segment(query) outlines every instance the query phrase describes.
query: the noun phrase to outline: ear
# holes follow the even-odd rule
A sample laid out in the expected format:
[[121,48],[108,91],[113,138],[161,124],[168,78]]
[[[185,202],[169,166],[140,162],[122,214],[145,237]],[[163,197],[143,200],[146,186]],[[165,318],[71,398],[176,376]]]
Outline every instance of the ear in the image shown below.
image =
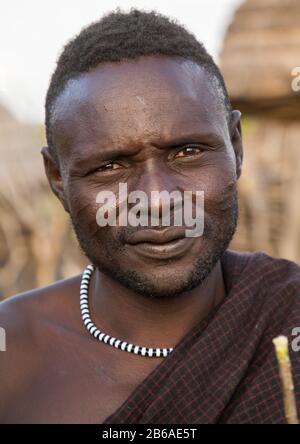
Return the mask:
[[231,142],[235,153],[236,161],[236,174],[238,180],[240,178],[243,159],[243,145],[242,141],[241,120],[241,112],[238,110],[233,110],[231,113],[230,132]]
[[53,192],[61,202],[66,212],[69,212],[67,201],[65,196],[65,192],[59,166],[58,161],[53,155],[51,151],[47,145],[41,148],[41,153],[43,157],[44,166],[47,178],[51,188]]

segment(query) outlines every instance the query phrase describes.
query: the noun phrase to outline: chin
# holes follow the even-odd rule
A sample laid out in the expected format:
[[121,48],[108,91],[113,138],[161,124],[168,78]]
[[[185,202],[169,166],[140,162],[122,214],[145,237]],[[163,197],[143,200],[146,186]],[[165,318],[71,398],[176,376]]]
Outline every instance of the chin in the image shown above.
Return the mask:
[[137,293],[144,297],[154,299],[170,299],[179,297],[183,293],[191,290],[202,283],[206,276],[192,265],[190,269],[179,270],[175,267],[174,269],[171,265],[164,265],[160,270],[156,268],[155,273],[144,272],[137,270],[123,270],[123,272],[110,272],[102,270],[113,279],[118,281],[123,286]]

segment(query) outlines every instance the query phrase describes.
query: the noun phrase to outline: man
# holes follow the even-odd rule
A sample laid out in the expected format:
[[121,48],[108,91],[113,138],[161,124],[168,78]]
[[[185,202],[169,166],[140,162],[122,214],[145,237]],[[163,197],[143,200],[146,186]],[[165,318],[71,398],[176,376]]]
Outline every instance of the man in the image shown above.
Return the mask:
[[[93,266],[81,275],[12,297],[0,305],[0,325],[5,328],[7,340],[6,352],[1,354],[0,379],[0,419],[6,423],[144,423],[161,424],[192,423],[285,423],[278,369],[271,339],[283,333],[292,339],[292,330],[300,324],[300,268],[295,264],[283,259],[275,259],[262,252],[238,253],[227,248],[238,224],[237,181],[240,176],[243,155],[239,111],[232,110],[221,73],[202,45],[184,28],[160,14],[133,10],[129,13],[114,12],[86,28],[65,47],[59,59],[48,90],[46,104],[46,128],[48,145],[42,149],[46,173],[52,190],[69,214],[81,248]],[[97,224],[98,192],[108,191],[117,196],[120,182],[126,185],[129,192],[138,190],[148,196],[154,191],[193,191],[193,206],[197,191],[204,192],[204,231],[200,237],[183,236],[183,226],[162,226],[162,200],[151,201],[145,212],[158,211],[160,222],[158,226],[106,225]],[[300,368],[299,353],[293,352],[292,359],[297,401],[300,409]],[[116,207],[120,216],[121,196]]]

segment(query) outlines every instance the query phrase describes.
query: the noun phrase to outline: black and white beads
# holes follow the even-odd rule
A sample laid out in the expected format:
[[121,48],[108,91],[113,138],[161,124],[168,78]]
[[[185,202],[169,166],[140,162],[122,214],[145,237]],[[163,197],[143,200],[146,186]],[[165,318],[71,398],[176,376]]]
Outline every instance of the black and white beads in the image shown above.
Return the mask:
[[154,357],[167,357],[173,350],[173,348],[153,348],[143,347],[126,342],[111,336],[99,330],[91,320],[89,308],[88,303],[88,296],[89,284],[91,276],[94,270],[94,266],[91,264],[86,267],[83,273],[81,281],[80,292],[80,307],[81,311],[82,319],[87,329],[90,333],[94,337],[99,340],[118,349],[143,356]]

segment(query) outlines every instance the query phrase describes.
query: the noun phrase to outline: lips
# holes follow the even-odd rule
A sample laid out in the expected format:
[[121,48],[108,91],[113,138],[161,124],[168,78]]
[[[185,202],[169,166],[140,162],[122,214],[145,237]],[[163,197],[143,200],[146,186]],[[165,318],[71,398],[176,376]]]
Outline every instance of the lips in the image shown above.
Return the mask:
[[166,229],[159,229],[155,230],[151,229],[147,229],[141,230],[131,235],[128,240],[127,243],[130,249],[136,254],[141,255],[147,258],[158,260],[176,258],[185,254],[191,246],[195,239],[196,238],[189,238],[185,237],[185,229],[182,227],[170,227]]
[[127,243],[134,245],[145,242],[155,244],[165,244],[176,240],[185,238],[185,229],[182,227],[169,227],[165,229],[145,229],[138,231],[133,234],[128,238]]

